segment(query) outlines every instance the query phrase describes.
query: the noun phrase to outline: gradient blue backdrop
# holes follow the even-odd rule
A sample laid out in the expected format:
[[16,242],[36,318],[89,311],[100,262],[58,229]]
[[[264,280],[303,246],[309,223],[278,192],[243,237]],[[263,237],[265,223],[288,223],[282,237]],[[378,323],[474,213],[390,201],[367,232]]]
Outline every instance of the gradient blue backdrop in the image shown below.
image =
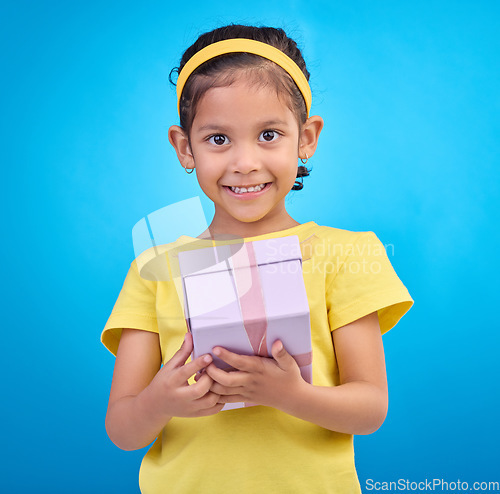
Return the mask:
[[[12,493],[136,493],[139,462],[145,451],[122,452],[105,436],[104,419],[114,360],[98,340],[134,255],[130,230],[141,217],[164,206],[201,193],[194,176],[185,175],[167,141],[167,128],[177,122],[175,92],[168,82],[169,69],[177,65],[182,51],[202,32],[231,21],[283,26],[302,48],[312,76],[313,112],[324,116],[325,126],[304,190],[289,197],[289,212],[300,222],[310,221],[346,229],[375,231],[383,242],[394,246],[393,264],[415,299],[415,306],[396,328],[384,337],[390,388],[390,410],[385,424],[373,435],[356,438],[356,460],[362,486],[367,478],[381,481],[441,479],[449,481],[499,480],[499,428],[498,307],[499,111],[499,1],[368,1],[214,2],[72,2],[11,0],[0,4],[1,85],[2,249],[2,463],[2,488]],[[212,209],[204,198],[207,216]]]

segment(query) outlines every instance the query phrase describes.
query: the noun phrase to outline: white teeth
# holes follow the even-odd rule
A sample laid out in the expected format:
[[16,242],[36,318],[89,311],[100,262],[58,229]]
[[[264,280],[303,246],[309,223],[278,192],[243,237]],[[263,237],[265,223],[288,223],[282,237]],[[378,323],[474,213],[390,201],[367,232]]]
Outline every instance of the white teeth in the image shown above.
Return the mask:
[[233,192],[241,194],[243,193],[250,192],[257,192],[263,189],[265,185],[264,183],[256,186],[252,186],[247,188],[243,187],[230,187]]

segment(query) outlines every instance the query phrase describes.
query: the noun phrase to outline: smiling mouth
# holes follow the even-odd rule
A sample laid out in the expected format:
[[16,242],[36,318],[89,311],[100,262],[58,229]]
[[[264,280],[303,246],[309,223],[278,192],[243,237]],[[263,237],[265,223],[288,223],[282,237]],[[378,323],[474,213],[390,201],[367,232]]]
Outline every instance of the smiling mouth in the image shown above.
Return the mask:
[[260,184],[249,186],[225,186],[228,188],[233,192],[237,194],[242,194],[254,192],[259,192],[265,188],[268,184],[269,183],[260,183]]

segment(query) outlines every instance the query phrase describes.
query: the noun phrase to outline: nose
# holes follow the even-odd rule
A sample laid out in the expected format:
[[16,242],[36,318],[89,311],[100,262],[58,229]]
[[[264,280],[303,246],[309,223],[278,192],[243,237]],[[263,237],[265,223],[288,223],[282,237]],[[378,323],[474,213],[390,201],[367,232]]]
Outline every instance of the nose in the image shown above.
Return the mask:
[[261,156],[258,147],[252,143],[244,144],[242,143],[232,149],[234,149],[233,163],[232,167],[234,172],[238,172],[246,175],[254,171],[257,171],[261,169]]

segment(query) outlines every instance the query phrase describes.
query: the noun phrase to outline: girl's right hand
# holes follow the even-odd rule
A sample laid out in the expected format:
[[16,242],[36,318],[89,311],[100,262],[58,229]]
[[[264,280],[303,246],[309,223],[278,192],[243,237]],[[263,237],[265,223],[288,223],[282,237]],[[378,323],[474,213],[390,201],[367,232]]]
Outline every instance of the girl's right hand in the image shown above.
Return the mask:
[[117,354],[106,419],[106,429],[111,440],[119,447],[126,450],[131,450],[145,447],[154,440],[172,417],[199,417],[214,414],[221,410],[223,405],[217,403],[221,396],[210,391],[214,381],[204,372],[196,383],[188,384],[188,378],[207,367],[212,361],[212,357],[208,355],[202,356],[189,363],[185,363],[194,347],[190,333],[186,336],[183,344],[177,353],[161,368],[161,351],[158,333],[126,328],[122,332]]
[[208,354],[201,356],[190,362],[186,363],[193,349],[192,335],[188,332],[181,347],[174,355],[158,372],[148,387],[155,404],[154,408],[167,417],[199,417],[214,414],[221,410],[225,404],[218,404],[219,395],[209,391],[214,381],[207,373],[203,373],[193,384],[188,384],[188,379],[204,369],[213,362],[213,358]]

